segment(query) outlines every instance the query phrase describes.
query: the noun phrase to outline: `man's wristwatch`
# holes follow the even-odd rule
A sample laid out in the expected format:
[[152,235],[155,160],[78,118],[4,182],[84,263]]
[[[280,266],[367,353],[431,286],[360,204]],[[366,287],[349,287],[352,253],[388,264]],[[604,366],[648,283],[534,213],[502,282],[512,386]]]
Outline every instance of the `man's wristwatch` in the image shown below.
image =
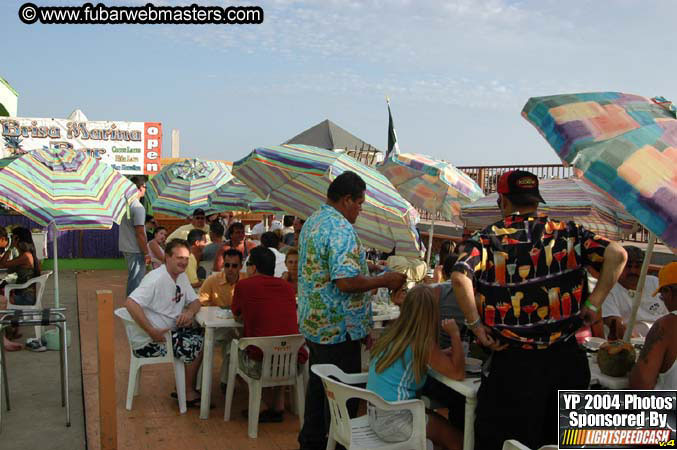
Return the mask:
[[468,322],[467,319],[464,319],[464,323],[467,328],[471,330],[473,330],[480,326],[481,322],[481,318],[479,316],[475,321],[472,322]]

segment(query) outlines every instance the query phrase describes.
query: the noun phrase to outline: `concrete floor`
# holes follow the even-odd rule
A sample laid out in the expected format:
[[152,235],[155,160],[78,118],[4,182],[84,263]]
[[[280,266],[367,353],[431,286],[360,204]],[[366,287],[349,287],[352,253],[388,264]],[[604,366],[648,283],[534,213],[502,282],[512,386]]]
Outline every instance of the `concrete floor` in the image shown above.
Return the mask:
[[[71,426],[67,428],[65,408],[61,406],[59,360],[59,353],[55,351],[37,353],[26,350],[6,353],[11,405],[11,411],[6,411],[3,394],[0,446],[3,450],[23,450],[37,448],[44,450],[77,450],[86,448],[85,423],[83,406],[82,376],[78,320],[75,271],[64,271],[59,273],[60,281],[60,303],[67,308],[67,320],[68,328],[71,332],[71,345],[68,349],[69,383],[71,414]],[[43,297],[43,306],[49,307],[54,305],[53,275],[47,283]],[[34,329],[30,327],[22,327],[23,340],[34,336]]]

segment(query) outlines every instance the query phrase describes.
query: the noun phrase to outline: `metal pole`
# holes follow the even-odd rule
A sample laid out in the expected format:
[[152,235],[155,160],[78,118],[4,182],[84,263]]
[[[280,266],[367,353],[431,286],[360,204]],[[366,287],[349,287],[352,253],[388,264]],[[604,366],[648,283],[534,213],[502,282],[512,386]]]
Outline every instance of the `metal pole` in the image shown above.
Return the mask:
[[434,225],[434,215],[436,211],[435,212],[431,218],[431,220],[429,232],[428,247],[427,252],[427,261],[428,270],[430,267],[430,262],[432,250],[433,235]]
[[652,256],[656,238],[654,233],[650,232],[649,237],[649,241],[642,266],[640,276],[635,293],[631,315],[623,340],[627,342],[630,342],[633,330],[636,320],[637,313],[642,300],[646,277]]
[[53,229],[53,248],[54,270],[54,296],[55,308],[59,308],[60,304],[59,299],[59,282],[58,259],[57,239],[58,233],[55,222],[51,222]]

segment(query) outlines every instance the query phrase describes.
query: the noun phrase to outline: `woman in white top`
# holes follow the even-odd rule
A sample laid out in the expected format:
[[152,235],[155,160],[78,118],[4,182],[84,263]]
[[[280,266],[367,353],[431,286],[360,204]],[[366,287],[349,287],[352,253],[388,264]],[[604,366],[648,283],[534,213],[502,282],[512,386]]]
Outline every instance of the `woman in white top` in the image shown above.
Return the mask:
[[654,295],[659,294],[670,313],[657,320],[651,328],[646,338],[645,343],[639,358],[630,375],[630,389],[652,389],[673,390],[677,389],[677,262],[673,262],[664,266],[659,273],[659,286]]
[[165,256],[165,251],[164,251],[167,235],[167,229],[163,227],[157,227],[154,231],[152,240],[148,242],[148,250],[151,257],[151,262],[154,270],[155,269],[163,264],[164,264]]

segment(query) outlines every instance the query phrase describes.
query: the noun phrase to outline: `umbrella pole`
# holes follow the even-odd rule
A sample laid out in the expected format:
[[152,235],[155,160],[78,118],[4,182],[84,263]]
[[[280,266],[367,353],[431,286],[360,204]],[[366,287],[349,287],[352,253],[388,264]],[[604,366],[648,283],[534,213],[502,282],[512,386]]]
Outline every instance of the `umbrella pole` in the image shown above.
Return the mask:
[[426,261],[428,268],[430,268],[430,264],[432,249],[433,236],[434,224],[434,215],[431,219],[431,221],[429,231],[428,247],[427,252],[427,261]]
[[55,223],[52,223],[53,227],[53,248],[54,270],[54,296],[55,308],[59,308],[60,304],[59,299],[59,280],[58,261],[57,238],[57,229]]
[[636,320],[637,313],[642,299],[648,269],[652,256],[656,238],[654,233],[650,231],[648,244],[641,270],[639,279],[633,302],[632,310],[629,322],[623,338],[623,341],[630,342],[633,330]]

